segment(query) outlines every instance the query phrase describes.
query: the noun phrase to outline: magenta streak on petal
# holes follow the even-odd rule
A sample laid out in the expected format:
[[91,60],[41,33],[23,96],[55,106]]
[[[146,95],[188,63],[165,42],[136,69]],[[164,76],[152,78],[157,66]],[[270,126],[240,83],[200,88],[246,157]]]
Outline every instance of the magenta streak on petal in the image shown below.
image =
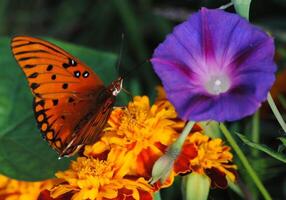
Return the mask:
[[[213,99],[207,96],[200,95],[192,97],[187,101],[186,100],[185,105],[182,105],[182,109],[183,108],[190,108],[186,110],[184,109],[183,114],[185,119],[188,119],[188,115],[189,116],[195,115],[194,116],[203,114],[202,110],[203,111],[205,111],[211,109],[213,105]],[[197,109],[196,113],[194,109],[191,108],[195,108]],[[206,103],[207,102],[209,103]]]
[[201,13],[202,31],[202,35],[201,40],[202,38],[202,46],[203,54],[205,57],[206,64],[207,63],[209,63],[209,60],[212,64],[214,61],[215,57],[214,48],[213,50],[212,36],[209,29],[208,25],[207,12],[208,12],[207,9],[203,8],[202,7]]
[[[195,63],[199,66],[200,65],[198,61],[197,60],[190,51],[185,45],[184,42],[181,42],[178,36],[174,33],[173,35],[176,40],[188,53]],[[190,67],[189,68],[190,70]]]
[[[181,85],[179,85],[174,82],[173,81],[172,86],[170,86],[166,84],[164,84],[168,89],[170,91],[178,91],[182,90],[191,89],[194,91],[196,91],[206,95],[208,95],[204,87],[201,83],[202,83],[200,79],[200,75],[196,74],[197,73],[191,70],[193,69],[188,68],[186,65],[178,63],[175,63],[171,61],[157,58],[152,58],[151,61],[154,65],[154,63],[160,64],[171,67],[173,72],[172,74],[176,74],[176,77],[180,76],[181,77],[180,81],[184,80],[182,78],[186,79],[189,81]],[[158,71],[162,70],[158,67],[156,67],[155,70],[156,72],[157,70],[158,74],[162,74]]]
[[160,59],[158,58],[153,58],[152,57],[151,62],[163,64],[167,65],[172,66],[172,70],[179,72],[180,74],[185,76],[189,77],[191,73],[190,69],[187,68],[186,65],[172,62],[172,61]]
[[[245,69],[240,69],[242,65],[248,58],[252,56],[253,53],[259,49],[261,45],[265,43],[265,41],[261,40],[259,42],[255,44],[248,48],[247,48],[240,52],[238,52],[237,56],[236,54],[230,63],[229,62],[229,67],[231,67],[234,73],[234,75],[241,73]],[[234,68],[235,67],[237,68]]]
[[[228,50],[228,45],[225,45],[225,46],[222,56],[220,60],[220,64],[222,65],[222,69],[226,68],[227,66],[228,65],[224,63],[229,60],[226,59],[229,59],[225,56],[227,56]],[[235,30],[239,24],[240,22],[239,18],[238,18],[236,23],[235,23],[231,29],[231,31],[229,33],[227,38],[226,39],[227,42],[225,43],[228,44],[232,41],[233,34]]]

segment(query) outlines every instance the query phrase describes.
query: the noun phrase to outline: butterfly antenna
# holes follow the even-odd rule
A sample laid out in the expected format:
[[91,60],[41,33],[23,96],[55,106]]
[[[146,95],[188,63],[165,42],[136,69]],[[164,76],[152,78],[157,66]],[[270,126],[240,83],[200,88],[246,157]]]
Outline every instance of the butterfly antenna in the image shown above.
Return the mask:
[[124,45],[124,40],[125,36],[123,32],[121,35],[121,41],[119,53],[118,59],[117,63],[116,70],[118,73],[119,75],[119,69],[121,62],[122,56]]
[[122,91],[126,93],[130,98],[132,101],[133,99],[133,95],[130,93],[132,92],[130,92],[126,89],[123,87],[122,86]]
[[150,59],[145,59],[144,61],[133,67],[132,68],[131,70],[126,71],[126,73],[121,77],[125,77],[127,75],[125,74],[129,74],[134,71],[141,67],[145,64],[151,61],[148,60]]

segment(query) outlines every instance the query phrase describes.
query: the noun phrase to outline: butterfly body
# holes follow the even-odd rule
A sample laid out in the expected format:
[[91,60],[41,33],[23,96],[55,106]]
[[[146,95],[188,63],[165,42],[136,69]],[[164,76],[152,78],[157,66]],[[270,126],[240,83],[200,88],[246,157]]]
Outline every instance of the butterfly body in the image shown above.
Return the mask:
[[34,96],[34,112],[38,126],[44,137],[49,143],[60,155],[60,157],[72,155],[84,145],[94,143],[99,137],[108,119],[117,96],[121,89],[123,80],[121,77],[114,81],[106,88],[101,80],[90,68],[74,57],[58,47],[46,41],[26,36],[13,37],[11,45],[14,56],[24,72],[27,78],[30,87]]

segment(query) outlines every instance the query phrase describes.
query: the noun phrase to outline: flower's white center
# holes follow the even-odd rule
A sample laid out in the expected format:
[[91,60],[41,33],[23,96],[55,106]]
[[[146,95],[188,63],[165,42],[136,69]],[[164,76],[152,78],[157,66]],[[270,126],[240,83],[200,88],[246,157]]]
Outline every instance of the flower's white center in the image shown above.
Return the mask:
[[230,82],[228,76],[224,75],[220,75],[218,76],[210,76],[210,79],[206,82],[205,87],[205,88],[207,91],[209,93],[213,95],[218,95],[227,91],[230,87]]

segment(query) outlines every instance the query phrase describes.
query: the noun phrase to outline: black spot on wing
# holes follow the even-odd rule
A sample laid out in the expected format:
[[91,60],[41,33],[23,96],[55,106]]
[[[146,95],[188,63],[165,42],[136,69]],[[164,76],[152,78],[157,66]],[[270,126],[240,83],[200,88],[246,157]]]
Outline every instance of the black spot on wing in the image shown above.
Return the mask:
[[70,65],[66,63],[63,63],[62,65],[66,70],[69,66],[70,68]]
[[29,78],[35,78],[40,74],[36,72],[35,72],[33,73],[32,74],[27,77]]
[[89,72],[87,71],[86,71],[81,75],[85,78],[87,78],[89,76]]
[[53,69],[53,65],[50,64],[49,66],[48,64],[47,71],[51,71]]
[[43,50],[31,50],[29,51],[21,51],[14,54],[15,55],[20,55],[28,53],[49,53],[47,51]]
[[34,90],[38,88],[40,85],[41,84],[35,83],[31,83],[30,87]]
[[68,100],[69,104],[70,103],[74,102],[74,100],[71,96]]
[[80,71],[74,71],[74,76],[77,78],[79,78],[81,74]]
[[68,63],[63,63],[62,66],[66,69],[70,67],[74,67],[77,66],[77,62],[74,60],[70,58],[68,58]]
[[23,66],[25,67],[22,67],[28,69],[36,67],[38,65],[27,65],[29,64]]
[[53,99],[55,100],[52,100],[54,106],[58,105],[58,99]]
[[62,86],[63,89],[67,89],[68,88],[68,84],[66,83],[65,82]]
[[24,57],[17,60],[19,61],[23,61],[36,58],[40,58],[39,57],[33,56],[31,57]]
[[70,58],[69,59],[69,64],[72,66],[77,66],[77,62],[74,60]]

